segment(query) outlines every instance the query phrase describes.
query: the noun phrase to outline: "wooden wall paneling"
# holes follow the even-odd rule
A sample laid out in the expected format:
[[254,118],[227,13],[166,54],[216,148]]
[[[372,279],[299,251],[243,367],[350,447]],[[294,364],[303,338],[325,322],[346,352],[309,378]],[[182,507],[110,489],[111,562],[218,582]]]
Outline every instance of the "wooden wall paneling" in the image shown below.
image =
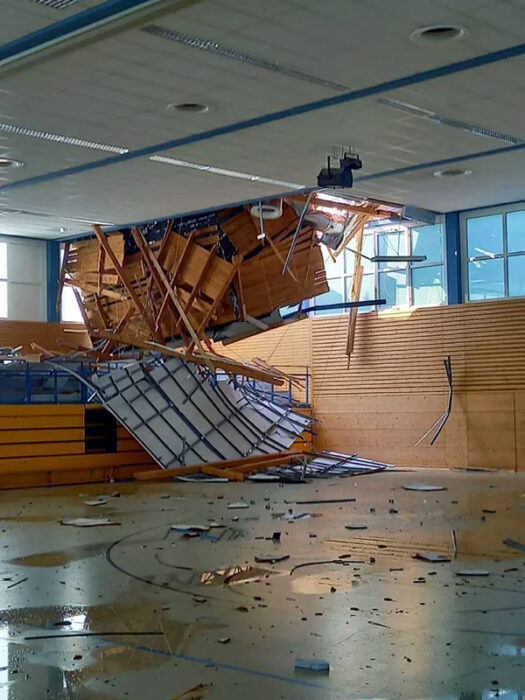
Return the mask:
[[[0,443],[0,466],[5,458],[17,458],[37,456],[72,455],[77,455],[84,454],[85,448],[85,444],[82,436],[82,440],[73,442],[49,442],[45,443],[33,442],[27,442],[3,444]],[[3,437],[0,433],[0,441],[3,441]]]
[[[0,347],[15,347],[22,346],[22,354],[34,352],[31,347],[31,343],[35,342],[46,349],[63,353],[68,345],[77,345],[88,349],[92,347],[89,337],[82,324],[74,323],[53,323],[5,320],[0,320]],[[66,330],[74,330],[74,333],[67,333]]]
[[0,474],[6,474],[25,471],[29,473],[41,471],[74,471],[93,468],[156,464],[145,452],[133,452],[85,454],[71,456],[67,455],[15,458],[0,459]]
[[3,449],[4,445],[20,443],[53,443],[55,444],[64,442],[66,443],[84,440],[84,427],[67,429],[60,427],[47,429],[37,429],[33,428],[29,429],[15,430],[9,429],[0,431],[0,459],[3,453]]

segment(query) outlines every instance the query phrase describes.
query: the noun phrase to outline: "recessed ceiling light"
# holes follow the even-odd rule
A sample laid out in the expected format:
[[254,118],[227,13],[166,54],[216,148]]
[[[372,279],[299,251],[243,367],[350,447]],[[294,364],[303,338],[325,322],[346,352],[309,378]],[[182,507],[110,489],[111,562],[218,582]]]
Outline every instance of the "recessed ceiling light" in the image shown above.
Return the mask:
[[442,24],[444,25],[436,25],[419,28],[412,32],[410,36],[410,40],[418,42],[440,42],[457,40],[465,36],[467,30],[463,27],[455,25]]
[[468,169],[448,169],[444,170],[437,170],[432,174],[436,177],[450,177],[467,176],[471,175],[473,171]]
[[22,161],[1,157],[0,160],[0,168],[4,169],[11,168],[16,168],[23,167],[24,163]]
[[167,109],[181,112],[190,113],[205,113],[210,111],[210,106],[202,103],[192,102],[184,102],[182,103],[172,103],[167,106]]

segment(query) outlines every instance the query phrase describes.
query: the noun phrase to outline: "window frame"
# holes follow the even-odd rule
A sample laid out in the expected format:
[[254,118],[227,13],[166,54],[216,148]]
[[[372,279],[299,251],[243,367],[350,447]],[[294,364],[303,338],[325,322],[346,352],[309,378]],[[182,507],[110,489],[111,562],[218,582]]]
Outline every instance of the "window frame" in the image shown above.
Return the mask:
[[[512,299],[525,298],[525,296],[509,296],[509,269],[508,260],[512,257],[525,257],[525,246],[522,251],[508,252],[507,214],[519,211],[525,211],[525,201],[508,204],[473,209],[460,212],[461,267],[463,290],[463,302],[472,303],[495,301],[506,299]],[[467,220],[481,218],[500,214],[502,218],[502,253],[483,256],[468,256]],[[469,280],[469,263],[476,260],[491,260],[494,259],[503,259],[503,283],[504,295],[500,297],[494,297],[486,299],[470,299]]]
[[0,237],[0,247],[5,245],[5,277],[0,276],[0,284],[5,282],[6,298],[6,316],[0,315],[0,320],[9,320],[9,271],[8,254],[9,248],[8,241],[4,240],[3,237]]
[[[365,236],[373,235],[373,254],[377,256],[379,249],[379,237],[383,234],[393,232],[400,227],[404,229],[407,237],[406,254],[412,255],[414,246],[412,230],[438,224],[441,228],[441,261],[429,260],[418,263],[403,263],[399,266],[388,264],[380,270],[380,263],[373,263],[373,271],[364,274],[363,279],[368,276],[373,276],[376,293],[376,298],[381,298],[380,291],[380,275],[391,272],[402,272],[406,274],[407,304],[395,306],[375,306],[371,304],[372,308],[366,311],[359,309],[360,313],[381,312],[387,312],[414,308],[413,277],[412,273],[414,268],[420,268],[442,266],[443,292],[443,300],[440,305],[447,305],[447,293],[446,282],[447,278],[446,257],[446,234],[444,218],[440,216],[434,224],[407,222],[398,223],[393,221],[387,224],[373,224],[365,227]],[[347,287],[347,280],[353,277],[353,265],[351,271],[347,271],[348,262],[345,253],[341,253],[344,259],[343,271],[338,275],[327,269],[327,283],[336,278],[342,280],[343,301],[347,301],[346,291]],[[331,313],[325,312],[313,312],[312,317],[336,316],[348,313],[348,309],[335,310]],[[311,305],[315,305],[317,297],[311,300]],[[434,305],[420,305],[419,309]]]

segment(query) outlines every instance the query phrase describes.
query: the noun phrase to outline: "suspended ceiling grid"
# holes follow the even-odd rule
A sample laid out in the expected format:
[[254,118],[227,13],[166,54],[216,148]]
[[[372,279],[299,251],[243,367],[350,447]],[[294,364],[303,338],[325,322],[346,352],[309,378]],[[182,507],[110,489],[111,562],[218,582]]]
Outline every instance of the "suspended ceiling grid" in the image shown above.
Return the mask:
[[[203,0],[156,20],[157,25],[213,41],[267,61],[276,61],[306,74],[306,78],[293,77],[131,29],[2,78],[1,122],[97,142],[103,146],[134,149],[199,132],[375,84],[517,44],[525,33],[525,2],[445,1],[428,0],[360,3],[335,0],[321,4],[311,1],[221,2]],[[311,186],[332,145],[355,145],[364,161],[359,191],[443,211],[520,198],[524,183],[521,150],[476,161],[471,177],[437,182],[432,169],[367,180],[392,170],[506,147],[510,144],[429,121],[378,102],[383,96],[509,135],[517,141],[525,137],[522,121],[525,59],[514,58],[449,76],[168,150],[161,155],[262,176],[283,183]],[[22,188],[0,191],[0,231],[48,238],[86,230],[86,225],[62,217],[118,223],[164,216],[282,192],[290,187],[229,177],[152,162],[144,157]],[[0,154],[25,161],[25,167],[1,174],[5,184],[84,164],[114,155],[107,150],[67,145],[0,131]],[[467,38],[444,44],[417,45],[407,38],[415,27],[444,21],[469,27]],[[9,9],[6,32],[18,30],[31,0],[3,0],[0,7]],[[165,109],[170,101],[209,103],[211,110],[204,114],[183,114]],[[39,14],[46,12],[51,23],[64,13],[38,6]],[[314,82],[320,78],[340,85],[340,90]],[[34,28],[34,16],[29,13],[27,31]],[[29,213],[12,214],[6,208]]]

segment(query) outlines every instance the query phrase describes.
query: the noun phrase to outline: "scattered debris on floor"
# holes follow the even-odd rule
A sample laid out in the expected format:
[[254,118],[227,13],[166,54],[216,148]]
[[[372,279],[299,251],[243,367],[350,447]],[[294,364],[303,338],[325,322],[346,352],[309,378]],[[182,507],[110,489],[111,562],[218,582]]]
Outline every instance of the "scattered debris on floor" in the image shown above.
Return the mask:
[[199,684],[173,697],[172,700],[202,700],[207,692],[211,684]]
[[109,518],[64,518],[59,522],[63,525],[73,526],[78,527],[85,527],[108,526],[120,525],[120,522],[113,521]]
[[[160,481],[172,479],[183,481],[210,482],[219,480],[238,481],[251,480],[255,482],[280,481],[284,483],[297,483],[311,478],[318,479],[366,475],[393,469],[395,465],[361,458],[356,455],[348,455],[327,451],[318,451],[306,452],[289,449],[284,451],[259,454],[247,457],[195,464],[187,466],[135,472],[135,478],[140,481]],[[286,416],[286,421],[292,421],[290,411]],[[306,425],[302,424],[297,427],[304,431]]]
[[525,544],[522,543],[517,541],[510,538],[506,538],[503,542],[507,546],[520,551],[525,552]]
[[277,554],[263,554],[261,555],[256,555],[254,560],[258,563],[275,563],[283,561],[289,559],[289,555]]
[[297,670],[303,670],[324,673],[329,673],[329,662],[324,660],[318,659],[307,659],[297,658],[294,663],[294,668]]
[[23,583],[28,580],[28,577],[25,577],[7,586],[7,589],[10,589],[15,587]]
[[403,485],[402,487],[404,490],[413,491],[430,492],[447,490],[445,486],[427,484],[423,483],[415,483],[408,485]]
[[416,553],[413,558],[424,561],[434,563],[444,563],[449,562],[452,560],[445,555],[434,553]]
[[99,497],[95,499],[91,499],[84,501],[84,504],[90,506],[98,506],[107,504],[107,500],[102,497]]
[[458,548],[457,533],[455,529],[452,529],[451,532],[452,541],[453,545],[453,554],[454,558],[456,558],[458,553]]
[[368,529],[368,526],[364,524],[360,524],[356,523],[357,524],[349,524],[345,525],[345,528],[349,530],[363,530]]
[[455,572],[456,576],[469,577],[484,577],[489,576],[489,571],[481,569],[462,569]]
[[306,562],[295,565],[290,571],[291,576],[296,570],[307,567],[311,567],[330,564],[335,565],[347,566],[355,564],[362,564],[366,563],[362,560],[352,560],[340,558],[339,559],[335,559],[316,561]]
[[334,504],[355,502],[357,500],[354,498],[344,498],[342,499],[323,499],[303,500],[299,500],[294,502],[295,504],[300,505],[307,505],[330,504]]
[[170,529],[174,531],[190,534],[193,533],[197,534],[203,532],[208,532],[213,525],[195,525],[177,524],[173,524]]

